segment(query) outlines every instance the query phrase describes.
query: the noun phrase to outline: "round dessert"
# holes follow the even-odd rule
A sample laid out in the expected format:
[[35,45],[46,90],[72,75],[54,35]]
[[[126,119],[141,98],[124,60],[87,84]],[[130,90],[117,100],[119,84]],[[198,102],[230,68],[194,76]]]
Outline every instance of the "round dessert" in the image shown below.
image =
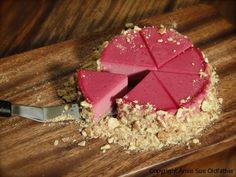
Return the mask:
[[[199,143],[198,137],[202,134],[203,130],[219,117],[221,99],[217,99],[217,92],[216,85],[218,81],[217,75],[213,68],[209,64],[207,59],[201,51],[193,46],[191,40],[172,29],[167,29],[163,26],[159,27],[149,27],[141,28],[137,27],[124,31],[109,42],[105,43],[98,61],[98,71],[78,71],[77,77],[78,81],[78,86],[84,97],[84,101],[81,103],[82,109],[86,114],[84,114],[97,122],[91,121],[87,124],[80,121],[81,133],[87,137],[94,138],[100,137],[107,138],[108,145],[114,143],[120,144],[127,150],[133,150],[137,151],[148,150],[159,150],[169,145]],[[108,114],[109,110],[116,100],[118,108],[118,115],[114,117]]]
[[102,70],[114,73],[125,74],[129,76],[129,82],[133,82],[135,80],[139,80],[138,85],[131,90],[122,100],[126,103],[136,102],[142,105],[149,103],[154,106],[154,109],[167,111],[175,113],[178,108],[182,106],[187,107],[201,100],[206,93],[206,88],[210,81],[210,77],[207,68],[208,68],[203,56],[199,50],[195,48],[189,39],[173,30],[167,30],[166,28],[146,27],[146,28],[127,31],[123,34],[114,38],[104,49],[101,55],[100,66]]

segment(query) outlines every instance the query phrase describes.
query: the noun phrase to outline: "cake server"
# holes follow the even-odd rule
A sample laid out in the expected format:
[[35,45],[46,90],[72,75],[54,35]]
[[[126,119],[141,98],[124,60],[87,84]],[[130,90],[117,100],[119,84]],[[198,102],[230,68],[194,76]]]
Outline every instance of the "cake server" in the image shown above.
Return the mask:
[[5,117],[18,116],[33,120],[40,122],[46,122],[46,121],[54,118],[61,115],[67,115],[71,116],[76,119],[80,117],[78,104],[63,105],[55,106],[43,107],[29,106],[13,104],[12,103],[8,101],[0,100],[0,117]]

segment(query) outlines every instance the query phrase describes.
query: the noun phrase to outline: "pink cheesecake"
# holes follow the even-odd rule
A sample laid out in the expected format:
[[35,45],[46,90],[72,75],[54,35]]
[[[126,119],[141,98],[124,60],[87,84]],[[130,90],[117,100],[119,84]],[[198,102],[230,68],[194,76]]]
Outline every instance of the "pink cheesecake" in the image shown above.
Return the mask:
[[[129,102],[137,101],[141,104],[151,103],[157,110],[175,110],[184,105],[190,105],[200,95],[205,94],[205,90],[209,81],[207,69],[207,65],[201,52],[193,46],[192,42],[186,37],[178,33],[174,30],[168,30],[165,28],[147,27],[142,29],[131,31],[131,30],[114,38],[103,50],[101,57],[101,67],[106,71],[125,74],[129,76],[132,74],[136,74],[142,71],[150,72],[142,81],[124,97],[124,101]],[[202,72],[207,77],[202,77]],[[129,79],[132,83],[132,78]]]
[[81,102],[81,106],[88,109],[83,109],[82,116],[87,117],[87,116],[92,118],[96,121],[97,121],[108,113],[111,109],[111,107],[115,101],[116,98],[121,97],[125,94],[127,90],[126,89],[128,84],[128,80],[126,75],[117,74],[105,72],[100,72],[88,70],[77,70],[78,87],[82,93],[85,99],[85,101]]
[[[195,48],[189,39],[172,29],[167,29],[163,26],[159,27],[150,27],[130,29],[113,38],[103,49],[98,64],[98,68],[101,72],[91,71],[78,71],[78,86],[86,101],[81,102],[82,109],[81,113],[83,117],[90,117],[99,122],[90,125],[82,128],[80,133],[93,137],[102,137],[107,139],[108,144],[101,148],[110,148],[110,143],[115,143],[122,146],[127,150],[137,151],[148,150],[159,150],[165,147],[185,143],[188,147],[192,141],[195,145],[201,142],[197,139],[204,129],[219,117],[221,100],[217,98],[217,91],[216,87],[218,80],[217,74],[199,49]],[[110,115],[101,120],[101,118],[108,113],[116,99],[118,114],[116,117]]]

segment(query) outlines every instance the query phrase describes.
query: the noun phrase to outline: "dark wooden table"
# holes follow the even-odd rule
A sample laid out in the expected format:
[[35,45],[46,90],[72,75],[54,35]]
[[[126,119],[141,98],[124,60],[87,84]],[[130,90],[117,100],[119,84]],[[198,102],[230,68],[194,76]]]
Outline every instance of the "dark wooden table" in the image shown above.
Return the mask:
[[[0,57],[7,56],[61,41],[78,38],[85,36],[95,36],[101,31],[112,31],[123,26],[125,22],[136,21],[148,17],[166,12],[181,6],[185,6],[196,3],[199,1],[193,1],[190,4],[188,0],[177,3],[173,3],[172,1],[164,1],[156,3],[158,1],[149,1],[149,3],[132,1],[100,1],[102,2],[96,1],[46,1],[9,1],[0,1],[1,13],[1,27],[0,38],[1,42],[0,47]],[[191,160],[196,162],[188,163],[191,161],[187,160],[181,162],[182,168],[204,168],[206,169],[210,167],[215,168],[223,167],[228,168],[235,168],[236,148],[231,148],[227,150],[224,149],[220,150],[218,154],[208,157],[208,154]],[[3,175],[15,173],[8,173],[0,167],[0,171]],[[207,174],[210,176],[223,176],[220,174]],[[1,165],[5,161],[1,157],[0,161]],[[28,122],[23,122],[24,125],[32,124]],[[199,176],[199,174],[192,174],[192,176]],[[186,28],[184,26],[180,26],[180,29]],[[188,174],[182,174],[181,176],[188,176]],[[170,23],[174,20],[173,19],[169,19]],[[3,98],[7,99],[6,93]],[[19,174],[19,176],[24,176],[24,174]],[[12,100],[17,99],[18,98],[12,98]],[[26,163],[26,161],[22,161],[22,163]],[[10,132],[12,130],[6,130]],[[2,145],[0,140],[0,145]]]

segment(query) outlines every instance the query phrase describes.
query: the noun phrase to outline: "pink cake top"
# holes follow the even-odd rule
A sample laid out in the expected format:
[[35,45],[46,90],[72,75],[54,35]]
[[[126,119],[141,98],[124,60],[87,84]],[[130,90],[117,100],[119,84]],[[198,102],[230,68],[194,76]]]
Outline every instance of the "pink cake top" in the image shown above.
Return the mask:
[[150,27],[146,27],[139,31],[129,31],[125,34],[120,35],[113,38],[111,42],[105,47],[101,54],[101,67],[106,71],[123,74],[129,75],[148,70],[157,70],[174,72],[181,73],[199,73],[200,70],[205,71],[206,64],[201,53],[197,48],[191,47],[192,45],[191,41],[186,37],[180,34],[173,30],[167,30],[164,28]]
[[101,72],[88,70],[78,70],[77,72],[78,86],[80,89],[87,102],[91,104],[94,115],[94,119],[98,119],[104,114],[111,108],[112,104],[118,96],[123,96],[125,93],[128,82],[127,76],[124,75],[105,72]]
[[[135,32],[130,31],[114,38],[103,51],[101,57],[101,67],[106,69],[107,66],[109,72],[128,74],[131,70],[133,72],[131,73],[140,72],[142,69],[133,69],[142,66],[144,70],[148,70],[151,71],[143,80],[124,97],[124,100],[132,102],[137,101],[141,104],[149,103],[154,105],[158,109],[164,110],[175,109],[183,105],[183,102],[190,102],[200,94],[206,92],[203,92],[209,82],[209,76],[205,77],[200,77],[200,71],[203,72],[207,70],[207,64],[204,60],[202,53],[198,49],[194,47],[191,41],[186,37],[171,29],[169,30],[164,28],[152,27],[147,27]],[[127,39],[127,34],[132,37]],[[132,78],[130,78],[130,79],[132,83]]]

